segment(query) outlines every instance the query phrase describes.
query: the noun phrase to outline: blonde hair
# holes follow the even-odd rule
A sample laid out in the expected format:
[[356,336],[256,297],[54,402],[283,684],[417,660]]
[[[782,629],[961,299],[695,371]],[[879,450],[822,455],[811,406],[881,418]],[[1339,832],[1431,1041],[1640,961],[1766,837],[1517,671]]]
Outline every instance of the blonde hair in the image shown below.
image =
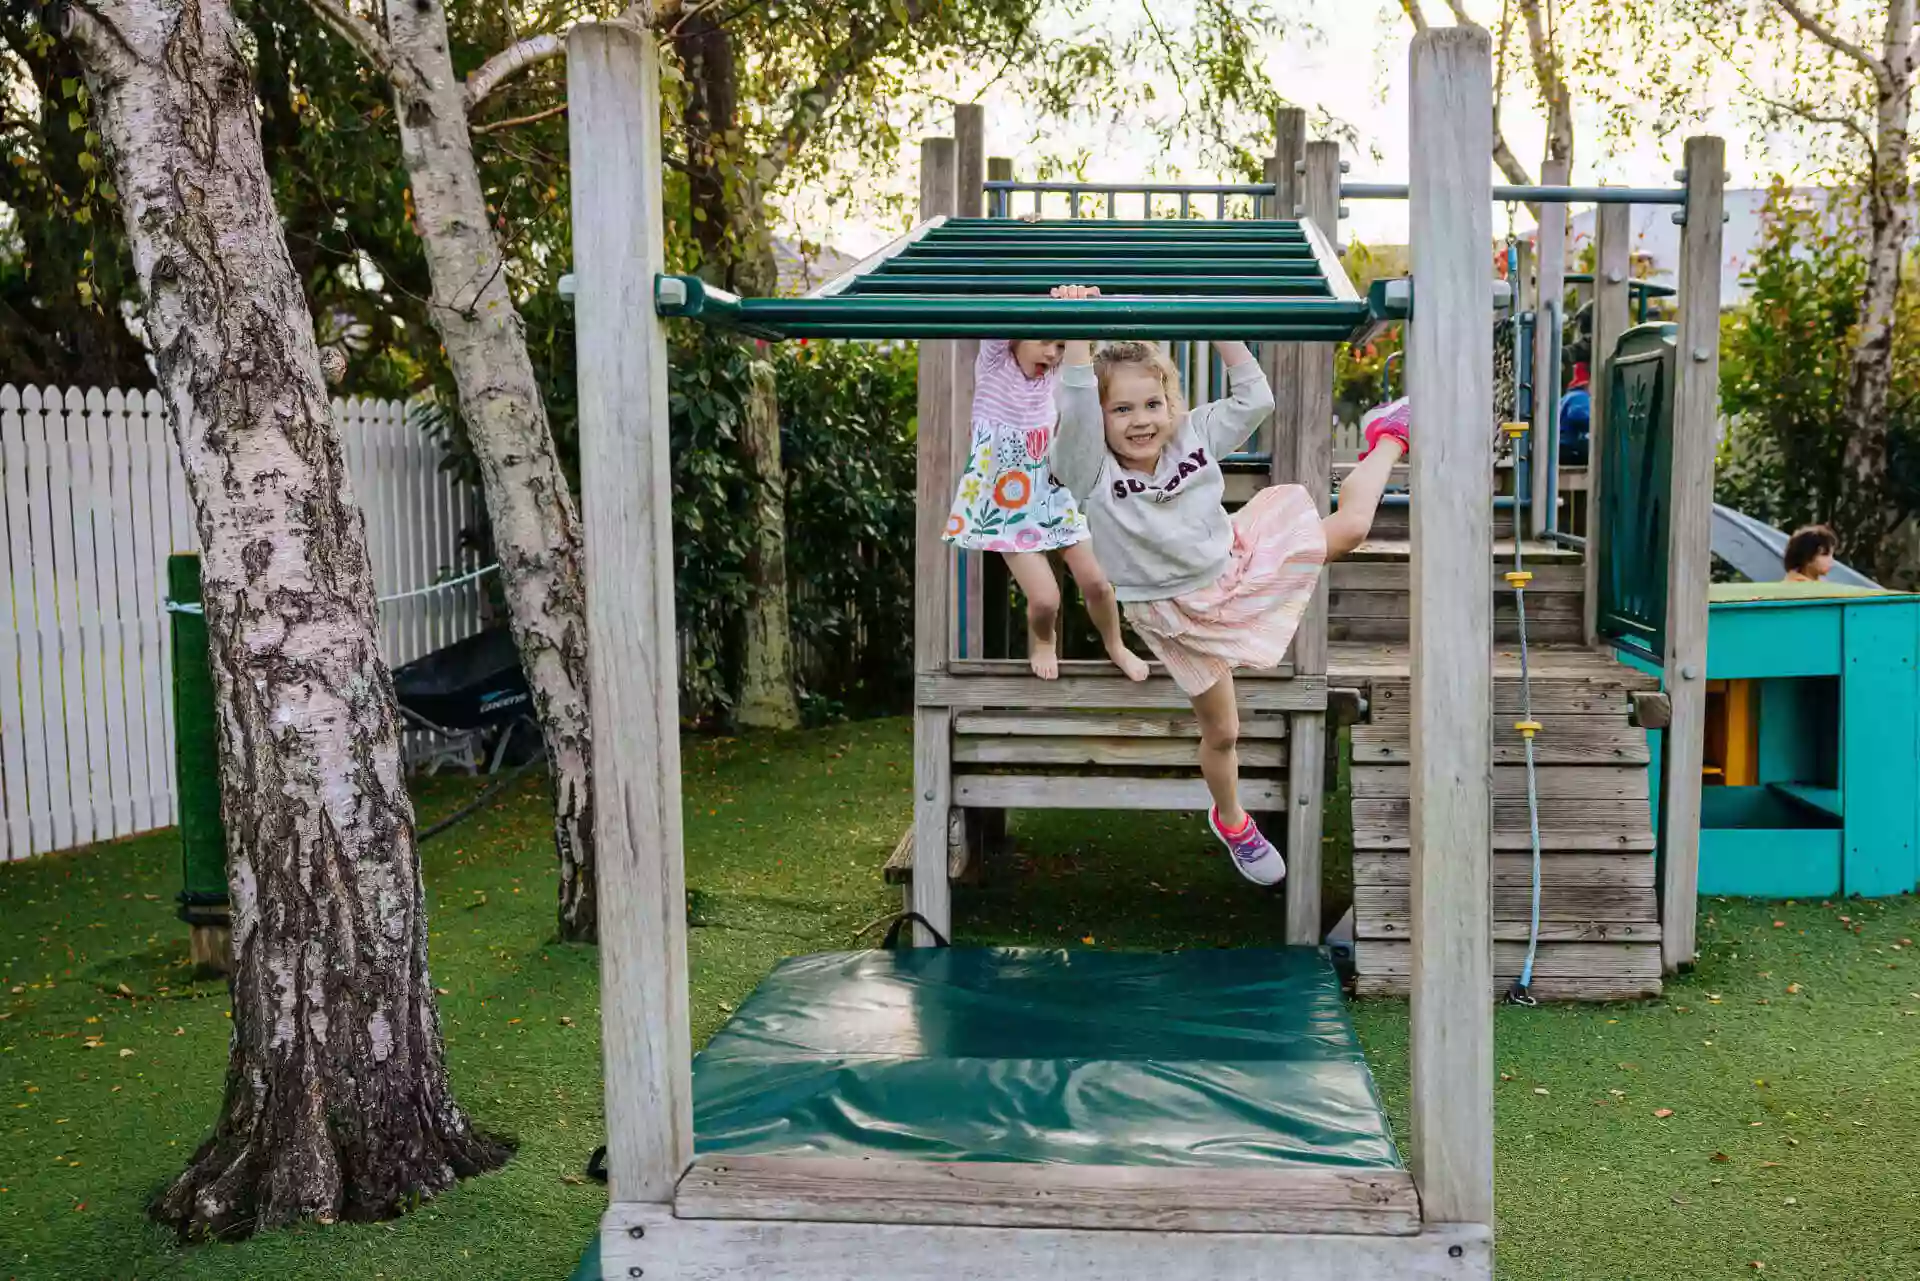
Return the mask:
[[1105,344],[1093,357],[1101,400],[1104,406],[1113,370],[1121,367],[1142,369],[1158,377],[1175,421],[1187,413],[1178,372],[1170,357],[1155,343],[1138,340],[1124,340]]

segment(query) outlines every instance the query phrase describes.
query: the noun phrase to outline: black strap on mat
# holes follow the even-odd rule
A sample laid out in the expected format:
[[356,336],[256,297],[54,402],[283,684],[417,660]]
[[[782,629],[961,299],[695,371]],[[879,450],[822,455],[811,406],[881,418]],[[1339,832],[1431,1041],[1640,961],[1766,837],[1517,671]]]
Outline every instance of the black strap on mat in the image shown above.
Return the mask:
[[586,1176],[599,1182],[604,1183],[608,1182],[608,1173],[606,1161],[607,1155],[607,1147],[603,1145],[595,1148],[591,1154],[585,1170]]
[[909,924],[917,924],[927,929],[933,936],[936,946],[947,949],[952,945],[931,922],[916,912],[909,911],[901,914],[893,920],[881,943],[882,950],[897,950],[903,928]]

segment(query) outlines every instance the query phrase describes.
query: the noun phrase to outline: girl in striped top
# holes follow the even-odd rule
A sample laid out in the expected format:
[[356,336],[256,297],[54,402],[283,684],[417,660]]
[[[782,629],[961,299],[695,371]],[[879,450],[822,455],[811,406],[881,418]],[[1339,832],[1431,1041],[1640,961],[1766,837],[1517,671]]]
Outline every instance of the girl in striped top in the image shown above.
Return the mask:
[[945,528],[945,540],[967,550],[1002,553],[1027,600],[1028,652],[1032,672],[1045,680],[1058,677],[1057,626],[1061,600],[1047,553],[1059,551],[1082,594],[1109,657],[1134,681],[1146,678],[1148,665],[1125,648],[1115,591],[1092,553],[1086,522],[1073,498],[1052,474],[1048,459],[1057,417],[1054,392],[1065,343],[1057,340],[982,340],[976,367],[971,449]]

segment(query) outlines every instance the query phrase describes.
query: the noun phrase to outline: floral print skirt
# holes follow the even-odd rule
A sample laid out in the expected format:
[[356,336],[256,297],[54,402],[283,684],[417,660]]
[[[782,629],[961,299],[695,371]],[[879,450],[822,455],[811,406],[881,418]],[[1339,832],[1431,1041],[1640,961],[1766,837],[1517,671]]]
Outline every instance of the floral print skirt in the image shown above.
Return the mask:
[[944,530],[945,540],[963,549],[1004,553],[1053,551],[1079,543],[1088,537],[1086,522],[1070,493],[1051,476],[1047,458],[1052,429],[999,427],[983,421],[974,424],[971,453]]

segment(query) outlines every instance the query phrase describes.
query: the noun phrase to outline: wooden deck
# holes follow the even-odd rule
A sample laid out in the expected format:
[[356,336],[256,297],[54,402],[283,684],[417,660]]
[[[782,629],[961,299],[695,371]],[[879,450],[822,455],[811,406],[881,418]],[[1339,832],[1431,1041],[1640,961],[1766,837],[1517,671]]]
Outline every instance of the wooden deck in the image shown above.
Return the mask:
[[[1530,645],[1531,716],[1544,727],[1534,741],[1542,852],[1541,932],[1532,992],[1542,999],[1621,999],[1658,994],[1661,978],[1654,839],[1648,796],[1646,732],[1635,725],[1636,707],[1659,683],[1601,653],[1575,645]],[[1411,656],[1405,644],[1334,644],[1329,650],[1329,683],[1366,690],[1372,716],[1352,730],[1355,959],[1361,994],[1404,994],[1410,983],[1409,785]],[[1523,739],[1513,727],[1523,717],[1519,651],[1504,644],[1494,654],[1494,893],[1495,981],[1502,990],[1519,974],[1529,930],[1532,872]]]

